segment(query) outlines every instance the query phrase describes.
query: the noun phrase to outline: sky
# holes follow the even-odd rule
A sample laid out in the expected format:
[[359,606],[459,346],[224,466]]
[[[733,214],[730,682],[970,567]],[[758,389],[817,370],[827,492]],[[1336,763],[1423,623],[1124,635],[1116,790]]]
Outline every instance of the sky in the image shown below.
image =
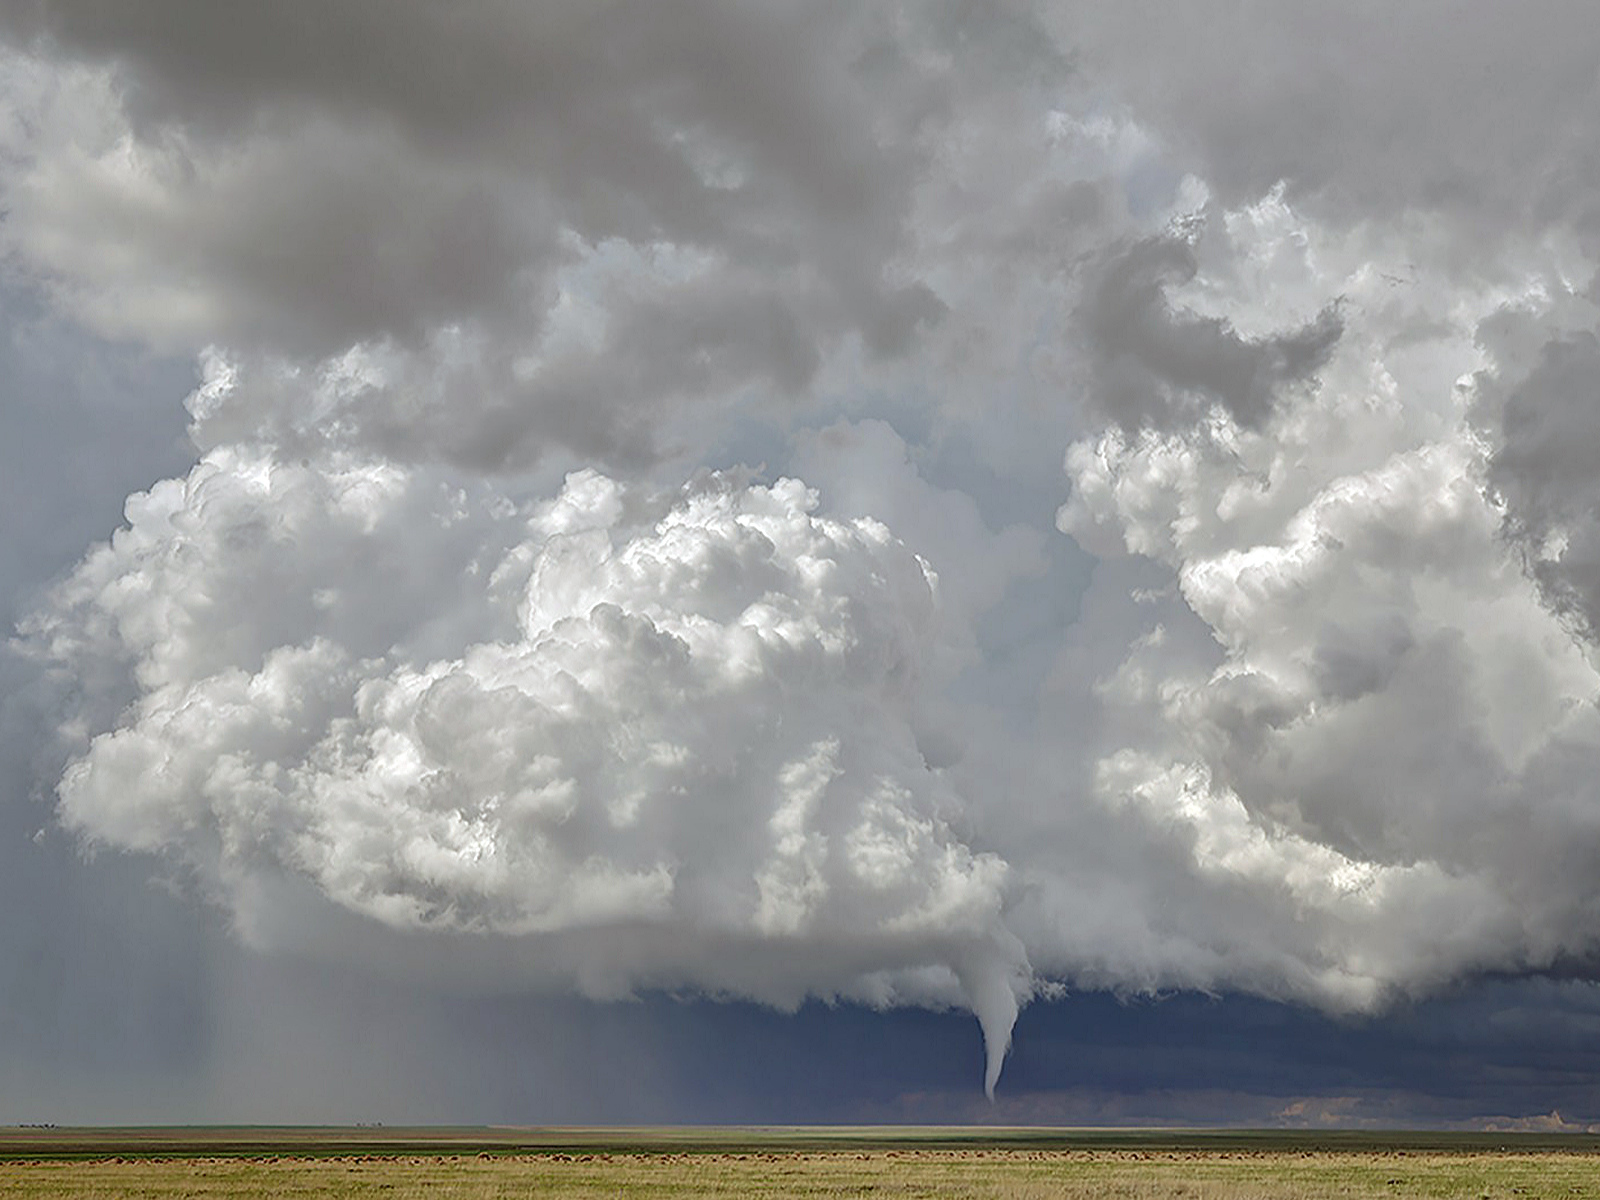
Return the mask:
[[776,3],[504,3],[17,0],[0,17],[0,1121],[930,1122],[1600,1127],[1592,1044],[1600,999],[1600,18],[1588,3]]

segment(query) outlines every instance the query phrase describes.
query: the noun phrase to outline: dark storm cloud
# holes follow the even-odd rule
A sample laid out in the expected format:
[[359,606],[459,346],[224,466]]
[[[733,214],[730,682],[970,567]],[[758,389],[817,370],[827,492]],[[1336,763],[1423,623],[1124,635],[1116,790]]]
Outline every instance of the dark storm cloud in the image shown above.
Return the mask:
[[[196,179],[167,181],[173,199],[209,221],[177,220],[153,233],[216,293],[223,313],[213,333],[322,353],[377,336],[411,337],[440,320],[461,319],[510,302],[522,275],[539,281],[560,257],[554,234],[563,226],[585,241],[669,242],[734,253],[746,261],[817,266],[865,313],[882,286],[875,276],[897,236],[907,154],[854,118],[862,81],[831,35],[842,14],[819,6],[804,13],[714,5],[596,9],[593,5],[475,6],[447,13],[427,4],[251,5],[231,11],[185,2],[131,7],[71,3],[22,6],[5,19],[15,39],[120,67],[129,114],[141,143],[179,136]],[[261,315],[277,316],[284,327],[261,329]],[[220,155],[240,160],[219,171]]]
[[1323,1125],[1475,1128],[1486,1118],[1543,1116],[1555,1109],[1579,1126],[1600,1120],[1600,1107],[1590,1080],[1597,1065],[1592,1039],[1600,1004],[1594,985],[1541,979],[1479,981],[1371,1019],[1333,1020],[1311,1010],[1241,997],[1174,996],[1127,1000],[1084,994],[1030,1008],[1018,1022],[1018,1053],[1009,1081],[1015,1089],[1012,1112],[1089,1124],[1226,1122],[1262,1126]]
[[1505,398],[1501,415],[1500,444],[1491,464],[1489,480],[1506,503],[1509,530],[1523,547],[1529,567],[1554,606],[1571,616],[1592,640],[1600,630],[1600,417],[1600,341],[1593,332],[1581,331],[1556,338],[1543,347],[1534,366]]
[[9,247],[95,328],[176,346],[215,342],[267,375],[367,345],[429,360],[345,398],[333,423],[269,387],[256,387],[241,418],[321,431],[420,457],[438,451],[475,466],[524,465],[550,444],[621,462],[650,456],[654,424],[670,407],[752,387],[790,396],[809,382],[822,353],[852,339],[871,357],[901,356],[945,308],[910,262],[912,191],[963,97],[996,88],[992,71],[1016,72],[1006,86],[1062,67],[1025,18],[973,21],[962,5],[930,6],[915,22],[834,5],[474,6],[446,13],[429,4],[253,5],[229,11],[190,2],[127,7],[70,2],[9,6],[0,31],[36,56],[107,70],[57,106],[72,113],[98,94],[104,113],[52,126],[29,147],[30,167],[9,189]]
[[1343,331],[1343,321],[1333,305],[1304,327],[1263,339],[1245,339],[1224,319],[1176,311],[1167,296],[1168,288],[1190,282],[1199,269],[1192,245],[1177,236],[1144,239],[1112,253],[1098,269],[1078,313],[1089,336],[1097,373],[1091,395],[1106,414],[1129,431],[1144,427],[1162,429],[1192,423],[1197,407],[1219,402],[1241,426],[1253,429],[1263,425],[1284,386],[1309,379],[1329,360]]
[[1517,234],[1575,226],[1595,234],[1600,213],[1600,132],[1591,115],[1600,108],[1600,18],[1582,0],[1546,0],[1513,6],[1432,0],[1398,6],[1371,0],[1337,4],[1248,2],[1225,5],[1089,4],[1060,15],[1059,29],[1077,45],[1083,70],[1163,134],[1179,158],[1197,169],[1225,203],[1249,202],[1283,179],[1294,197],[1340,223],[1403,221],[1410,212],[1446,218],[1464,237],[1439,239],[1440,230],[1416,228],[1417,248],[1471,270],[1495,270],[1493,246]]

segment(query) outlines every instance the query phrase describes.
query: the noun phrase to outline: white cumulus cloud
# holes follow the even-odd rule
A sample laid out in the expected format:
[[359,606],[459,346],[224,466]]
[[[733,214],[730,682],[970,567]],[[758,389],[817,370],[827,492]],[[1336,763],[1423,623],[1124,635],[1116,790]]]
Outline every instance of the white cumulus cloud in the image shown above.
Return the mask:
[[[240,905],[257,873],[302,876],[339,905],[393,926],[534,938],[541,934],[651,931],[658,940],[648,957],[611,960],[607,988],[700,985],[792,1005],[811,995],[894,1000],[893,972],[945,971],[945,1000],[987,1005],[1026,986],[1026,956],[1000,920],[1006,865],[952,833],[964,801],[918,749],[919,696],[942,672],[938,577],[877,521],[818,516],[816,494],[791,478],[767,486],[713,473],[665,496],[582,471],[553,500],[523,508],[455,494],[382,462],[303,467],[243,449],[211,452],[192,473],[130,503],[130,526],[61,585],[54,615],[37,618],[30,635],[81,676],[114,645],[137,685],[131,705],[72,760],[60,784],[62,820],[96,843],[176,854],[227,902]],[[692,965],[710,947],[747,941],[785,946],[786,964],[759,981]],[[455,547],[477,538],[465,584],[417,555],[431,537]],[[497,622],[503,637],[465,640]],[[991,1031],[1003,1046],[1010,1015]]]

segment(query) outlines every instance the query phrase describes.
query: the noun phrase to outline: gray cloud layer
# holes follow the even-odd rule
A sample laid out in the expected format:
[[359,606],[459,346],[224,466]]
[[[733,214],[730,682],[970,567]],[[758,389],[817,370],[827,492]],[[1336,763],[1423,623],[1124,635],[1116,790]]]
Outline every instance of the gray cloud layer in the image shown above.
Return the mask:
[[1322,215],[1343,222],[1405,223],[1424,214],[1451,226],[1443,240],[1421,224],[1408,229],[1416,254],[1437,251],[1466,271],[1495,270],[1496,248],[1533,231],[1596,233],[1593,182],[1600,173],[1600,134],[1590,116],[1600,99],[1593,63],[1600,48],[1600,29],[1586,4],[1545,0],[1513,8],[1435,0],[1395,7],[1372,0],[1336,5],[1248,1],[1224,6],[1084,5],[1058,14],[1059,35],[1079,43],[1082,68],[1167,138],[1184,164],[1202,170],[1208,183],[1230,204],[1251,200],[1284,180]]
[[[635,460],[656,450],[653,426],[673,407],[751,388],[791,395],[812,381],[823,353],[847,341],[872,357],[901,355],[945,307],[909,259],[912,194],[952,121],[1000,87],[993,70],[1052,71],[1047,40],[1008,39],[1008,25],[944,17],[910,23],[832,6],[696,5],[602,13],[585,4],[478,8],[446,17],[428,5],[263,5],[235,14],[185,2],[128,9],[56,3],[12,7],[0,21],[19,42],[96,65],[44,103],[60,151],[33,158],[8,189],[11,250],[46,273],[70,306],[98,329],[179,346],[211,341],[253,357],[247,411],[210,420],[202,440],[231,438],[269,413],[305,438],[361,438],[416,457],[446,451],[472,466],[526,464],[552,443],[591,458]],[[308,413],[302,375],[283,383],[286,366],[338,357],[352,346],[368,346],[389,361]]]

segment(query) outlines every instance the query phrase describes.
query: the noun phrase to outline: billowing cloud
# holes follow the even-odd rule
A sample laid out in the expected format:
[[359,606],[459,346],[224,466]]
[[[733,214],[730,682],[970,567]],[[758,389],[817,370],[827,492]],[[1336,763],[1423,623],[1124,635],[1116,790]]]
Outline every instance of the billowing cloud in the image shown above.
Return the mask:
[[1600,631],[1600,492],[1595,479],[1592,450],[1600,433],[1596,416],[1600,379],[1600,310],[1594,305],[1592,284],[1588,293],[1565,296],[1567,312],[1540,320],[1531,312],[1502,312],[1484,321],[1483,340],[1507,360],[1502,369],[1485,373],[1479,381],[1479,418],[1494,448],[1488,480],[1505,507],[1507,528],[1524,555],[1527,566],[1556,610],[1573,619],[1591,641]]
[[[917,254],[916,185],[978,111],[1013,105],[1015,83],[1062,73],[1050,39],[1026,36],[1026,16],[977,22],[931,7],[915,22],[833,6],[703,4],[600,14],[584,3],[442,15],[425,4],[354,5],[331,17],[321,5],[275,4],[224,21],[208,8],[178,1],[121,14],[96,4],[25,3],[0,18],[14,46],[14,104],[30,118],[10,148],[19,166],[6,183],[6,251],[98,331],[173,346],[218,345],[240,369],[249,408],[202,413],[198,438],[209,446],[266,417],[301,436],[495,468],[525,465],[558,446],[589,460],[637,461],[662,451],[655,426],[677,409],[754,390],[795,396],[812,380],[825,353],[848,345],[872,360],[902,356],[946,311]],[[72,61],[69,76],[37,70],[40,59]]]
[[165,312],[140,304],[120,319],[181,324],[132,329],[323,354],[374,339],[412,340],[435,327],[499,311],[514,294],[539,301],[556,266],[604,240],[692,247],[718,260],[733,251],[790,291],[815,269],[829,292],[850,298],[890,342],[895,298],[876,276],[896,246],[899,189],[884,184],[906,170],[872,130],[848,121],[859,80],[835,54],[832,15],[705,5],[670,15],[638,10],[628,22],[610,21],[579,4],[443,16],[425,5],[360,5],[331,16],[315,5],[275,5],[225,20],[202,6],[178,2],[120,14],[94,4],[20,5],[6,20],[16,38],[104,65],[115,138],[40,160],[15,197],[30,247],[52,268],[92,286],[92,314],[109,323],[117,300],[171,297]]
[[1219,403],[1237,423],[1250,429],[1262,425],[1285,385],[1311,380],[1331,355],[1343,328],[1336,307],[1330,305],[1302,328],[1260,340],[1242,338],[1223,317],[1175,313],[1166,299],[1166,286],[1190,283],[1199,268],[1192,247],[1179,235],[1144,239],[1109,256],[1082,302],[1082,317],[1098,372],[1090,394],[1127,431],[1192,418],[1194,409]]
[[[267,452],[214,451],[190,474],[130,503],[130,526],[61,585],[56,610],[28,632],[79,680],[121,656],[139,691],[113,730],[92,737],[60,784],[62,819],[96,843],[176,854],[227,902],[241,904],[257,871],[309,878],[335,903],[393,926],[530,937],[576,930],[656,939],[638,962],[621,953],[571,983],[615,993],[646,985],[726,987],[790,1006],[811,995],[964,1000],[982,1014],[1000,1052],[1028,973],[1021,949],[999,920],[1006,864],[963,843],[948,824],[964,805],[918,748],[918,695],[943,673],[937,576],[876,520],[817,517],[817,496],[792,479],[766,487],[711,474],[664,498],[587,471],[570,477],[557,498],[521,512],[502,497],[466,497],[379,462],[346,462],[329,471],[275,461]],[[743,964],[703,971],[693,965],[717,945],[763,940],[785,948],[789,967],[752,977]]]
[[661,988],[795,1005],[808,997],[971,1007],[987,1033],[992,1089],[1019,1004],[1060,986],[1248,991],[1351,1013],[1480,972],[1594,971],[1600,562],[1593,456],[1597,372],[1595,22],[1554,5],[1467,21],[1448,6],[1240,6],[1223,15],[930,2],[868,13],[834,5],[539,6],[440,13],[426,4],[213,6],[36,0],[0,15],[14,119],[0,126],[6,270],[99,335],[196,355],[201,379],[187,399],[196,465],[128,498],[125,525],[51,589],[20,630],[68,763],[55,784],[60,822],[87,843],[163,855],[228,910],[246,941],[406,962],[434,979],[494,960],[505,978],[608,996]]
[[[1075,488],[1058,521],[1110,560],[1130,553],[1160,568],[1142,592],[1149,617],[1114,630],[1127,649],[1099,682],[1107,707],[1103,747],[1090,786],[1103,802],[1165,831],[1178,831],[1193,873],[1229,890],[1254,891],[1260,920],[1250,951],[1231,950],[1189,981],[1204,986],[1281,940],[1295,962],[1275,986],[1360,1006],[1472,970],[1540,968],[1591,955],[1597,934],[1582,881],[1596,853],[1587,783],[1600,753],[1593,646],[1573,637],[1505,534],[1508,517],[1522,531],[1546,509],[1516,482],[1541,439],[1529,431],[1529,389],[1552,389],[1550,349],[1504,404],[1504,444],[1495,452],[1477,425],[1498,375],[1466,318],[1432,350],[1463,384],[1422,405],[1398,388],[1392,371],[1411,350],[1394,346],[1382,272],[1365,265],[1356,276],[1328,281],[1351,291],[1352,324],[1320,387],[1252,429],[1221,405],[1183,429],[1128,432],[1116,427],[1074,445],[1066,460]],[[1553,468],[1541,475],[1565,503],[1583,504]],[[1489,292],[1474,300],[1487,320],[1500,306]],[[1161,916],[1188,937],[1186,913]]]

